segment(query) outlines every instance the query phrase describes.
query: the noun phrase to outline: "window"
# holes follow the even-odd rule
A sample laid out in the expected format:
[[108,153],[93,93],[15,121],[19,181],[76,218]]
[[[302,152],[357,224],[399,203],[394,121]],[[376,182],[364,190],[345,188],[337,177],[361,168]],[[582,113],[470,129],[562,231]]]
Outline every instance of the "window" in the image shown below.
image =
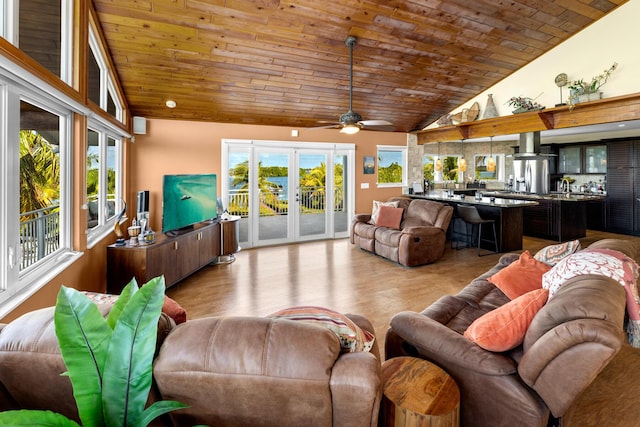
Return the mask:
[[87,175],[86,180],[87,188],[86,197],[88,246],[91,246],[106,233],[110,232],[116,215],[122,208],[121,169],[122,171],[121,150],[122,142],[121,138],[111,135],[109,130],[101,128],[100,124],[91,121],[88,132],[87,157]]
[[378,146],[377,153],[378,164],[377,173],[377,183],[379,187],[389,187],[404,186],[407,180],[406,171],[406,155],[407,151],[406,147],[392,146]]
[[[0,267],[0,317],[57,274],[77,256],[71,249],[72,198],[71,173],[73,137],[72,130],[72,111],[67,104],[49,96],[42,88],[45,84],[35,87],[25,82],[18,84],[7,71],[0,67],[0,102],[3,107],[0,111],[0,183],[3,195],[0,210],[0,258],[6,260]],[[10,308],[5,302],[11,300],[14,305]]]
[[438,171],[436,167],[438,158],[436,154],[427,153],[423,155],[423,170],[424,178],[434,182],[458,181],[458,156],[444,156],[441,160],[442,170]]
[[504,180],[504,163],[505,159],[504,154],[492,155],[495,162],[495,170],[491,171],[487,170],[488,161],[490,156],[489,154],[474,155],[474,178],[479,181],[496,180]]
[[[86,196],[97,201],[97,224],[87,227],[88,243],[111,232],[122,191],[123,138],[130,136],[106,114],[96,114],[80,101],[57,88],[57,82],[52,84],[49,77],[41,78],[38,73],[32,74],[5,56],[0,55],[0,196],[0,319],[63,271],[82,254],[75,251],[71,243],[82,240],[73,237],[74,225],[73,197],[84,178],[92,182]],[[74,0],[0,0],[0,35],[19,48],[66,83],[70,82],[72,58],[71,41]],[[90,74],[98,77],[100,106],[120,120],[123,113],[123,99],[115,84],[115,75],[108,71],[99,42],[92,37]],[[80,178],[72,160],[86,156],[88,175]],[[87,152],[78,150],[87,136],[88,142]],[[89,129],[82,129],[79,125],[86,122],[81,116],[88,117]]]
[[6,26],[7,24],[6,19],[8,14],[6,12],[7,8],[6,1],[4,0],[0,0],[0,37],[2,37],[6,39],[8,39],[7,35]]
[[437,156],[430,154],[424,154],[423,157],[423,178],[431,182],[435,182],[435,167]]
[[94,30],[90,25],[89,32],[89,41],[90,53],[88,56],[88,77],[89,99],[98,105],[105,111],[118,120],[122,122],[124,117],[123,110],[123,103],[117,93],[115,88],[114,79],[108,68],[107,62],[100,48],[100,44]]
[[0,10],[2,14],[2,22],[0,22],[0,34],[36,61],[46,69],[67,83],[71,83],[71,47],[73,26],[73,0],[31,0],[27,1],[11,0],[0,0]]
[[94,49],[90,49],[88,56],[88,98],[97,105],[100,105],[101,93],[100,83],[101,81],[101,72],[100,67],[94,53]]

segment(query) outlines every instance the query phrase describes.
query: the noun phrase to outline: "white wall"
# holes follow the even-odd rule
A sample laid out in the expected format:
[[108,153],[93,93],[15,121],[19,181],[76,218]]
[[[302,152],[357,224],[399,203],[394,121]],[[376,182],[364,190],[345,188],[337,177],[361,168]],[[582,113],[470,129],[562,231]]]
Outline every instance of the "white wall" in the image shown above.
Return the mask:
[[[494,103],[500,116],[512,114],[507,102],[512,96],[521,96],[533,98],[540,104],[548,108],[553,107],[560,102],[560,91],[553,81],[559,73],[566,73],[570,82],[581,79],[588,81],[593,77],[602,73],[617,61],[618,66],[602,89],[604,98],[640,92],[640,58],[636,44],[637,40],[640,14],[640,0],[631,0],[572,37],[563,43],[451,112],[455,113],[470,107],[476,100],[480,106],[480,117],[482,117],[489,94],[493,94]],[[566,102],[570,93],[566,85],[563,89],[562,101]],[[427,127],[435,127],[435,123]]]

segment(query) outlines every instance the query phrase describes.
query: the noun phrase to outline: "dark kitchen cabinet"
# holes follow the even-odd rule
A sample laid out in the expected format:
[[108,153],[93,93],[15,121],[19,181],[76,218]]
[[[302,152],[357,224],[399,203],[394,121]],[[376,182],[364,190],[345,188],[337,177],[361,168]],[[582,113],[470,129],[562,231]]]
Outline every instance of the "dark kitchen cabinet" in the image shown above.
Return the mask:
[[640,235],[640,207],[638,203],[640,196],[640,156],[640,140],[618,140],[607,142],[607,207],[606,211],[607,231],[631,235]]
[[523,213],[523,234],[528,236],[539,237],[551,240],[562,241],[566,241],[585,237],[587,225],[587,202],[570,199],[565,200],[561,199],[549,200],[537,199],[538,205],[525,207]]
[[573,145],[559,148],[558,161],[558,172],[562,174],[582,174],[581,159],[581,145]]
[[595,144],[576,144],[564,145],[558,149],[558,173],[563,174],[605,174],[607,167],[607,148],[605,144]]
[[587,202],[587,229],[593,230],[606,231],[606,224],[607,226],[606,217],[606,198],[601,200],[595,200]]

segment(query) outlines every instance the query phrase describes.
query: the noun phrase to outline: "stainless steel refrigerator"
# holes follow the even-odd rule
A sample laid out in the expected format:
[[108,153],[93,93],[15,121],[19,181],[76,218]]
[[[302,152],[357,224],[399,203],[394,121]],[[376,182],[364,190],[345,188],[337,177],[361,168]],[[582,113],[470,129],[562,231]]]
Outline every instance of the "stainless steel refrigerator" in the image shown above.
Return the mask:
[[514,159],[513,164],[515,185],[516,185],[515,191],[539,194],[548,194],[550,185],[549,166],[549,158],[544,156],[534,155],[532,156],[524,156]]

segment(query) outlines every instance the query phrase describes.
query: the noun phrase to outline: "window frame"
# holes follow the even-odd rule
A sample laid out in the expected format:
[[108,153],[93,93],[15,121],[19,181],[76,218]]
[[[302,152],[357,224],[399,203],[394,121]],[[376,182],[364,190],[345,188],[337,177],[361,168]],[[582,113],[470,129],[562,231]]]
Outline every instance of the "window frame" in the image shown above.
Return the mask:
[[476,153],[473,157],[473,178],[479,181],[504,182],[505,166],[505,154],[492,154],[493,157],[496,162],[495,178],[490,178],[484,177],[478,178],[478,158],[487,158],[492,155],[490,153]]
[[[377,188],[387,188],[402,187],[406,186],[408,181],[407,160],[407,155],[408,151],[407,146],[381,145],[376,146],[376,157],[377,161],[376,170],[376,180]],[[401,182],[392,182],[390,183],[380,182],[380,162],[381,152],[401,153],[401,161],[402,175]]]
[[[107,190],[108,190],[107,180],[108,168],[108,139],[111,138],[115,140],[116,144],[116,171],[115,176],[116,180],[115,191],[115,215],[108,216],[108,205],[104,203],[98,205],[98,223],[94,228],[89,228],[87,223],[85,225],[87,237],[87,247],[91,248],[112,231],[115,224],[117,214],[123,207],[122,201],[124,200],[123,193],[123,140],[126,135],[119,135],[103,121],[100,120],[96,117],[90,117],[86,132],[90,130],[99,134],[99,177],[98,200],[108,200]],[[83,206],[84,210],[88,211],[88,198],[85,185],[85,202]],[[85,150],[86,157],[88,150]]]
[[[57,73],[52,73],[68,85],[72,85],[73,73],[73,46],[74,0],[61,0],[61,12],[60,23],[61,21],[60,69]],[[0,9],[3,13],[3,19],[0,20],[0,35],[20,50],[18,43],[19,37],[19,0],[0,0]],[[43,70],[46,67],[42,66]]]
[[456,179],[444,179],[444,171],[445,159],[450,158],[455,158],[456,160],[455,162],[457,166],[459,160],[464,156],[460,155],[449,155],[447,154],[438,156],[438,154],[434,153],[425,152],[423,155],[422,160],[423,176],[424,174],[425,158],[430,157],[434,158],[434,163],[439,157],[442,161],[443,165],[443,171],[437,172],[435,170],[435,163],[434,166],[434,183],[458,182],[459,177],[456,171]]
[[[43,83],[34,86],[22,81],[0,69],[0,95],[3,113],[0,117],[0,163],[4,173],[0,174],[0,185],[6,197],[0,204],[0,275],[0,318],[11,311],[75,261],[82,254],[72,249],[73,199],[73,116],[76,111],[73,106],[43,90],[49,86]],[[20,269],[21,254],[19,228],[20,215],[19,192],[19,145],[16,137],[20,131],[20,105],[22,101],[29,103],[61,117],[59,130],[60,134],[60,233],[58,249],[22,271]]]
[[88,33],[89,35],[89,50],[88,55],[93,55],[97,63],[100,70],[100,80],[99,85],[100,89],[100,101],[99,106],[103,111],[108,112],[108,106],[109,96],[115,105],[116,111],[114,116],[117,121],[123,123],[124,117],[124,104],[116,88],[115,81],[108,63],[105,58],[101,43],[92,24],[90,24]]

